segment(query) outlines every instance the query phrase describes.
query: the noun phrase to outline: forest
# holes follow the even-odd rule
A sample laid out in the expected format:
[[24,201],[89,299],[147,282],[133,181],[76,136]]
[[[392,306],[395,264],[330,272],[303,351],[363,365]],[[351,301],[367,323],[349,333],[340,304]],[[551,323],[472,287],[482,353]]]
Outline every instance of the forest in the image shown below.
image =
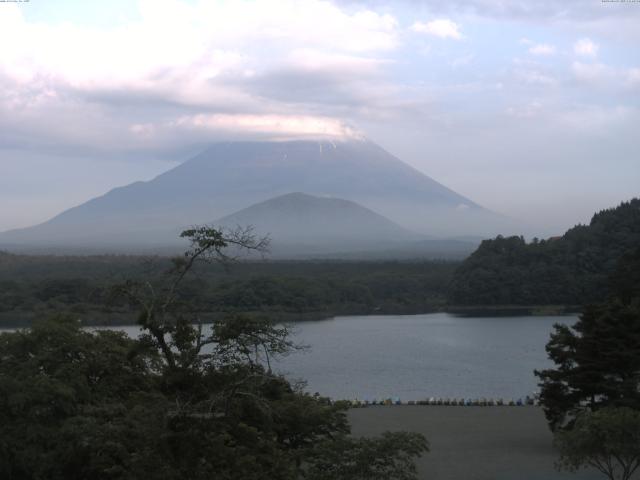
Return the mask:
[[[325,318],[334,315],[357,314],[407,314],[433,311],[445,305],[448,285],[458,263],[441,261],[396,262],[309,261],[305,262],[240,261],[227,266],[198,264],[192,276],[181,285],[181,294],[192,301],[205,317],[237,312],[259,312],[277,320],[299,320]],[[170,259],[161,257],[109,256],[32,256],[3,253],[0,257],[0,325],[7,327],[30,324],[34,317],[60,312],[72,313],[81,318],[85,324],[118,324],[135,323],[135,310],[112,294],[113,287],[126,279],[157,278],[172,267]]]
[[610,294],[608,280],[623,256],[629,254],[640,245],[640,199],[636,198],[617,207],[596,213],[588,225],[577,225],[566,232],[563,236],[540,240],[535,238],[529,243],[522,237],[501,237],[483,241],[477,250],[460,265],[455,272],[449,289],[449,302],[455,305],[569,305],[576,306],[603,301]]

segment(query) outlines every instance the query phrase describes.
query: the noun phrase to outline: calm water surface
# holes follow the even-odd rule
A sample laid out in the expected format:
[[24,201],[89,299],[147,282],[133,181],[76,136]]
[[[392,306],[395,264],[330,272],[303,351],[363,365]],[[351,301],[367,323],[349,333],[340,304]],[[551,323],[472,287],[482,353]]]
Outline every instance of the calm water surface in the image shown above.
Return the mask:
[[552,364],[546,357],[545,347],[554,323],[574,324],[578,317],[493,317],[471,318],[440,313],[434,314],[407,316],[372,316],[342,317],[316,322],[293,324],[296,341],[311,346],[307,352],[294,354],[280,361],[278,369],[291,378],[305,378],[309,389],[336,398],[374,398],[399,397],[406,400],[432,396],[453,397],[523,397],[538,389],[533,370],[547,367]]
[[[290,324],[295,342],[310,346],[307,350],[278,360],[275,369],[292,379],[306,379],[308,390],[335,398],[355,398],[364,399],[398,397],[405,400],[416,400],[430,396],[453,397],[503,397],[516,399],[527,395],[538,389],[533,370],[550,366],[544,347],[555,323],[574,324],[578,317],[460,317],[443,313],[403,316],[362,316],[340,317],[321,321]],[[138,327],[124,327],[132,335],[137,335]]]

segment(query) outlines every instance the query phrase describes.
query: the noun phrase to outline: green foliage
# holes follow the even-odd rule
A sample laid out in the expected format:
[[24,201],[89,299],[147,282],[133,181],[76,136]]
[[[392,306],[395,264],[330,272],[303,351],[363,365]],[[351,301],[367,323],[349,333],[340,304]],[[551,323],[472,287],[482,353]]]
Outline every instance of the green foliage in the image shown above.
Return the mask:
[[358,438],[344,437],[319,443],[314,449],[305,468],[305,477],[309,480],[385,480],[389,479],[406,480],[417,480],[417,471],[413,460],[428,451],[428,444],[422,436],[418,434],[405,432],[386,432],[379,438]]
[[561,456],[557,465],[559,469],[574,471],[584,467],[594,467],[612,480],[629,480],[640,465],[640,297],[638,287],[638,273],[634,268],[640,264],[640,248],[620,258],[616,271],[611,276],[611,297],[604,303],[587,306],[577,323],[572,327],[557,324],[546,349],[556,368],[535,372],[541,379],[541,402]]
[[535,372],[541,379],[541,400],[545,408],[545,412],[552,428],[562,427],[584,409],[596,409],[606,405],[627,406],[640,409],[640,314],[640,310],[637,305],[625,305],[616,301],[602,305],[587,307],[576,325],[572,328],[557,324],[546,349],[556,368]]
[[[133,356],[135,342],[118,332],[104,331],[90,333],[80,329],[77,321],[60,317],[49,321],[38,323],[30,330],[0,335],[0,478],[12,479],[53,478],[134,478],[136,454],[144,455],[147,461],[160,460],[161,452],[143,452],[148,435],[157,435],[168,405],[158,392],[152,368],[155,362],[155,354],[141,350]],[[131,477],[123,474],[130,471]]]
[[640,243],[640,199],[634,199],[613,209],[605,210],[594,215],[588,226],[579,225],[566,232],[562,237],[528,243],[521,237],[498,237],[493,240],[486,240],[456,271],[451,285],[450,302],[459,305],[579,305],[603,301],[610,292],[608,278],[622,256],[636,249]]
[[588,466],[595,468],[611,480],[629,480],[640,465],[640,412],[629,408],[613,408],[609,407],[593,412],[585,412],[578,417],[572,429],[559,432],[555,435],[555,444],[560,452],[559,468],[571,471],[575,471]]
[[[321,478],[317,468],[321,464],[333,464],[343,472],[339,478],[412,478],[413,459],[423,452],[424,439],[420,435],[394,434],[381,439],[355,440],[349,437],[344,405],[306,394],[266,370],[254,359],[240,361],[248,351],[246,338],[253,337],[273,355],[274,337],[282,338],[276,330],[251,320],[234,319],[243,325],[221,325],[215,334],[224,345],[187,366],[170,364],[163,359],[161,351],[151,347],[143,340],[132,340],[117,332],[105,331],[89,332],[81,329],[78,322],[64,317],[37,323],[31,330],[0,334],[0,478],[11,480],[42,478],[53,479],[176,479],[180,478],[273,479]],[[370,462],[371,458],[378,459],[369,468],[379,476],[357,476],[350,462]]]
[[[211,328],[205,328],[199,320],[199,310],[181,286],[198,261],[228,261],[224,253],[217,254],[219,246],[237,241],[239,248],[260,248],[261,243],[250,236],[229,237],[204,229],[195,229],[191,250],[159,278],[123,282],[115,291],[140,312],[138,319],[143,334],[135,341],[118,332],[82,330],[80,322],[67,316],[35,324],[32,329],[0,334],[0,478],[9,480],[140,479],[199,479],[287,480],[320,478],[319,465],[334,465],[343,480],[364,478],[415,479],[414,459],[426,450],[426,442],[420,434],[388,434],[379,439],[351,439],[346,418],[346,405],[310,395],[270,371],[269,358],[289,352],[294,347],[287,338],[287,331],[266,319],[237,315],[216,321]],[[373,476],[363,477],[362,466],[366,461]]]
[[625,256],[612,276],[614,280],[613,295],[607,302],[586,307],[578,322],[572,327],[557,324],[546,349],[556,367],[535,373],[541,378],[541,400],[552,429],[571,427],[575,418],[586,410],[596,410],[607,406],[628,407],[640,410],[640,296],[637,289],[637,272],[628,270],[629,265],[636,265],[640,258],[640,249],[631,255]]
[[626,303],[630,303],[635,298],[640,298],[640,246],[635,251],[625,254],[618,263],[617,269],[611,277],[612,293]]

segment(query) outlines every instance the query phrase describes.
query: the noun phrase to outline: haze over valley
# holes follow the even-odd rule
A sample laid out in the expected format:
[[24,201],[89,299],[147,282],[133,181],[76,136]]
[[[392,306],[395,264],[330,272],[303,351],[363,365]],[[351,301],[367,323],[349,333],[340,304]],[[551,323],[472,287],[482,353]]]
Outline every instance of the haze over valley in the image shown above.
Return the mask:
[[[178,234],[184,229],[195,224],[212,224],[229,228],[253,226],[257,235],[270,235],[275,256],[297,256],[352,252],[380,251],[380,255],[453,256],[470,253],[480,238],[520,229],[516,222],[482,207],[402,162],[369,140],[358,138],[324,140],[216,143],[198,155],[147,182],[138,182],[114,189],[104,195],[63,212],[43,224],[0,234],[0,245],[6,248],[59,249],[90,251],[149,251],[181,245]],[[445,247],[450,238],[451,248]]]

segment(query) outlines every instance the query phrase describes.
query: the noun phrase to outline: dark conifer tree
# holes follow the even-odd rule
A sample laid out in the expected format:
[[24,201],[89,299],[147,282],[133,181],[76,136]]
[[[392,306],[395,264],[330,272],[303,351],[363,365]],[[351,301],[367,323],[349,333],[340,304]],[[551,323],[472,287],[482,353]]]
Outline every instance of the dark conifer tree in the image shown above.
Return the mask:
[[640,249],[633,254],[623,257],[612,277],[613,294],[606,303],[586,307],[578,322],[572,327],[557,325],[546,348],[549,355],[556,365],[554,368],[536,372],[541,380],[541,401],[551,428],[556,429],[572,424],[574,419],[584,410],[596,410],[605,406],[626,407],[640,410],[640,297],[638,293],[638,271],[634,267],[640,263]]

